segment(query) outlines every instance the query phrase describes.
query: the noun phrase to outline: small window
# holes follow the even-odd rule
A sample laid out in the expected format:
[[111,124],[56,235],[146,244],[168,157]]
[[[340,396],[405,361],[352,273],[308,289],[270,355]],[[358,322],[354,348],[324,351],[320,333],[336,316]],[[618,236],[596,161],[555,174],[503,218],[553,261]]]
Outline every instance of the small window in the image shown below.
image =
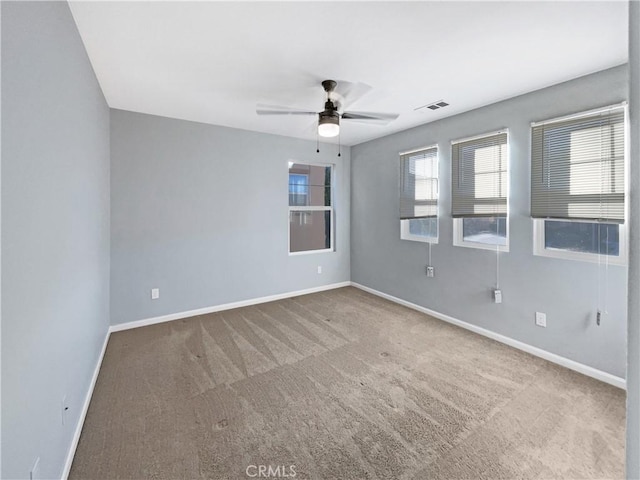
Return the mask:
[[626,232],[623,224],[587,222],[568,220],[534,219],[534,255],[575,260],[622,265],[626,265]]
[[294,254],[333,251],[333,223],[332,176],[333,168],[329,165],[312,165],[289,162],[289,182],[288,186],[289,206],[289,253]]
[[454,245],[503,251],[508,251],[508,186],[509,182],[508,171],[508,133],[504,131],[452,142],[452,215],[454,219]]
[[534,219],[534,254],[544,256],[577,260],[626,264],[626,232],[624,227],[626,202],[625,157],[625,110],[623,106],[614,106],[561,118],[532,124],[531,215]]
[[437,243],[438,239],[438,151],[437,146],[435,146],[400,154],[400,213],[401,239],[433,243]]

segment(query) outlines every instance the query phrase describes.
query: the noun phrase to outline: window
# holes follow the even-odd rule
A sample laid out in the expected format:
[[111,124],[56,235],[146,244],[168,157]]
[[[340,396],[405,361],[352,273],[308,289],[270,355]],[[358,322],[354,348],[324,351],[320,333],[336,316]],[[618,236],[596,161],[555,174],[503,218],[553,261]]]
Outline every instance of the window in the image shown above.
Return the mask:
[[531,214],[534,219],[534,254],[567,259],[626,264],[625,195],[625,110],[623,106],[617,106],[532,124]]
[[460,246],[504,251],[508,251],[508,182],[508,131],[498,132],[452,142],[452,216],[454,220],[454,245]]
[[289,162],[289,184],[288,188],[289,202],[289,254],[295,254],[328,251],[333,251],[333,222],[332,177],[333,168],[329,165],[312,165]]
[[438,153],[437,146],[427,148],[400,154],[400,211],[401,239],[434,243],[438,242]]

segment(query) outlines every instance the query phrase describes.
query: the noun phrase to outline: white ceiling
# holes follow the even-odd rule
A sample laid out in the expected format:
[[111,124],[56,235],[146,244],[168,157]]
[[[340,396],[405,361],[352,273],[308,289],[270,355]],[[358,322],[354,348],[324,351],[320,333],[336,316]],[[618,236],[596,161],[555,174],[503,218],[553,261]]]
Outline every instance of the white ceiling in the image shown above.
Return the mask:
[[[385,127],[342,121],[341,143],[351,145],[627,62],[627,1],[513,2],[264,2],[115,2],[71,1],[71,9],[109,106],[114,108],[315,140],[315,118],[294,116],[260,117],[254,112],[257,103],[285,105],[320,112],[325,96],[319,81],[327,78],[368,84],[374,88],[351,106],[349,110],[399,113],[400,117]],[[417,107],[442,99],[451,104],[443,110],[414,112]]]

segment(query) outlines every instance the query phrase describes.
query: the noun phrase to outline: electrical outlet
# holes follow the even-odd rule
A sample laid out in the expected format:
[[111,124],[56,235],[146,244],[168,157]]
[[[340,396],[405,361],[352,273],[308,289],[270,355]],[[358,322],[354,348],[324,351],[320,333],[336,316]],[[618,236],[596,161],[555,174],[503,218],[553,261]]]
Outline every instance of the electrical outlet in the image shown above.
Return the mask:
[[40,467],[39,463],[40,459],[39,456],[35,461],[30,471],[29,480],[36,480],[40,479]]
[[152,300],[159,299],[160,294],[159,292],[159,288],[153,288],[151,291],[151,298]]
[[317,272],[318,274],[322,274],[322,266],[317,266]]
[[494,289],[493,294],[494,303],[499,304],[503,303],[502,302],[502,291],[499,289]]
[[535,321],[536,325],[541,327],[546,328],[546,314],[541,312],[535,312]]
[[435,268],[432,266],[426,266],[426,273],[427,277],[433,278],[435,275]]

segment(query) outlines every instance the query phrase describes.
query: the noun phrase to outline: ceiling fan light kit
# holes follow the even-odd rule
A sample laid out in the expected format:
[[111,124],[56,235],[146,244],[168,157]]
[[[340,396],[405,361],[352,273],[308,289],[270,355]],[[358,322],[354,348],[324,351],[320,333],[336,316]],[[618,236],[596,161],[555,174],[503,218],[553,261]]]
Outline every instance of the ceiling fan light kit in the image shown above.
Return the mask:
[[336,112],[327,111],[319,113],[318,134],[323,137],[334,137],[338,135],[340,131],[339,121],[340,119],[339,114]]

